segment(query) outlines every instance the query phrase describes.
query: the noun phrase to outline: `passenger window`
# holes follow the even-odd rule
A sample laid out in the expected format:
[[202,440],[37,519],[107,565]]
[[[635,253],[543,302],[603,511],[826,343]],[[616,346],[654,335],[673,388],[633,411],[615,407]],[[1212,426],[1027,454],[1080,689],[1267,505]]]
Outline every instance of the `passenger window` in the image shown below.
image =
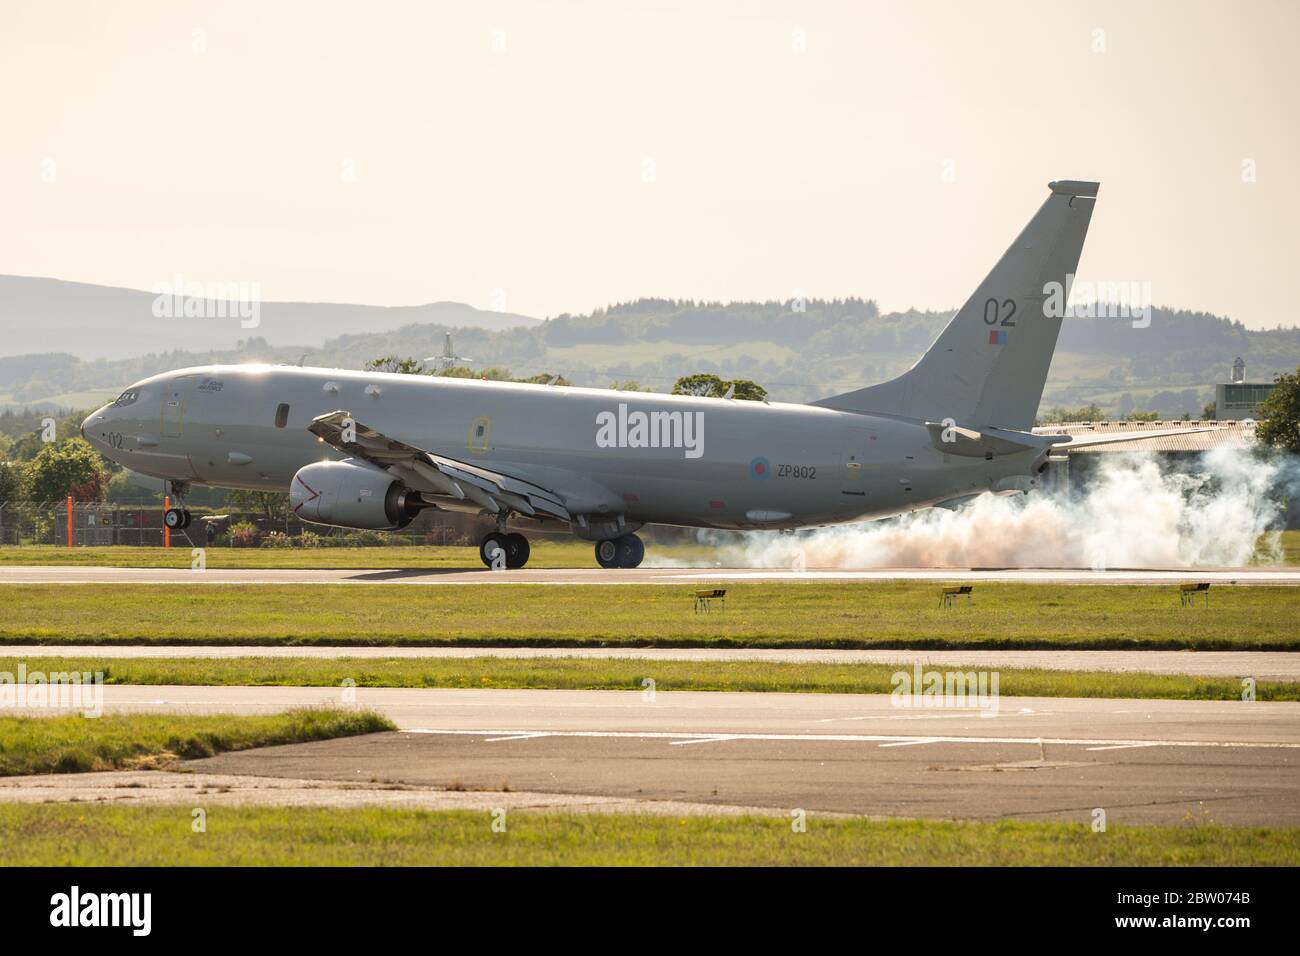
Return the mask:
[[277,406],[275,421],[275,427],[280,428],[286,427],[290,406],[286,403],[282,403]]

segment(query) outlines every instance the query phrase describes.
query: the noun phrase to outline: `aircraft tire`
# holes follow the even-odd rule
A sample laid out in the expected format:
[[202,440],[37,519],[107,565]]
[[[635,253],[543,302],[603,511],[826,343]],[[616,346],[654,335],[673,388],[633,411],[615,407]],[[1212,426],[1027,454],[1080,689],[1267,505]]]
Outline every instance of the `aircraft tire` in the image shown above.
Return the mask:
[[511,533],[506,536],[507,568],[523,568],[530,557],[530,546],[528,540],[523,534]]
[[597,562],[602,568],[613,569],[618,568],[619,549],[617,539],[595,542],[595,554]]
[[615,543],[618,549],[617,566],[621,568],[631,569],[639,566],[644,558],[645,552],[645,546],[641,539],[635,534],[629,534],[616,539]]
[[480,542],[480,558],[486,567],[493,568],[493,559],[498,551],[504,552],[506,556],[506,567],[510,567],[510,555],[511,551],[507,535],[493,532],[486,535]]

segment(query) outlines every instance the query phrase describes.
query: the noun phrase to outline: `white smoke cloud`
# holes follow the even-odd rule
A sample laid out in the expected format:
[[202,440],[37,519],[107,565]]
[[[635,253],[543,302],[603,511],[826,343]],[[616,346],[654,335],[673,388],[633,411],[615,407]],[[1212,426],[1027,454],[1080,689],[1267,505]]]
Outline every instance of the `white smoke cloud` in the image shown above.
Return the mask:
[[[956,512],[934,508],[890,520],[866,522],[786,535],[764,532],[741,534],[701,533],[700,541],[716,548],[714,562],[723,567],[792,568],[804,564],[810,568],[1174,568],[1200,566],[1236,567],[1251,563],[1260,545],[1264,562],[1279,562],[1282,510],[1274,493],[1280,486],[1300,485],[1294,461],[1266,461],[1239,447],[1217,449],[1203,455],[1191,469],[1181,471],[1151,454],[1105,454],[1086,488],[1072,496],[1034,492],[1028,495],[981,496]],[[646,566],[672,567],[675,562],[661,559]]]

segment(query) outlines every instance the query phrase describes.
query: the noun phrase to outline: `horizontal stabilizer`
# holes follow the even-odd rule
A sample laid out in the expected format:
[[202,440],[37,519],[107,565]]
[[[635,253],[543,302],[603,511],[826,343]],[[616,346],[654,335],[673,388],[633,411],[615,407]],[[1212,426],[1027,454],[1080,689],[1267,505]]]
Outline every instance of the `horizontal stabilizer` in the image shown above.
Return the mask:
[[965,457],[989,459],[1042,449],[1052,443],[1030,433],[996,429],[977,430],[965,427],[935,422],[925,422],[932,444],[936,450],[946,454]]

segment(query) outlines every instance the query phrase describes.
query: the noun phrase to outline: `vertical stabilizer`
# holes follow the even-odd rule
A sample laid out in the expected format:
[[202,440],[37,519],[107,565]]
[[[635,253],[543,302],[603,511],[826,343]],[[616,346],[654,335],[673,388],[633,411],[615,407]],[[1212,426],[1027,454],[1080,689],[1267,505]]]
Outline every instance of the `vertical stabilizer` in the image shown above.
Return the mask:
[[963,424],[1019,429],[1032,427],[1063,318],[1064,293],[1051,300],[1063,307],[1044,314],[1050,282],[1068,291],[1067,280],[1075,274],[1099,187],[1095,182],[1059,181],[1050,183],[1051,194],[1004,255],[916,365],[896,379],[813,403],[840,410],[878,413],[928,421],[950,418]]

